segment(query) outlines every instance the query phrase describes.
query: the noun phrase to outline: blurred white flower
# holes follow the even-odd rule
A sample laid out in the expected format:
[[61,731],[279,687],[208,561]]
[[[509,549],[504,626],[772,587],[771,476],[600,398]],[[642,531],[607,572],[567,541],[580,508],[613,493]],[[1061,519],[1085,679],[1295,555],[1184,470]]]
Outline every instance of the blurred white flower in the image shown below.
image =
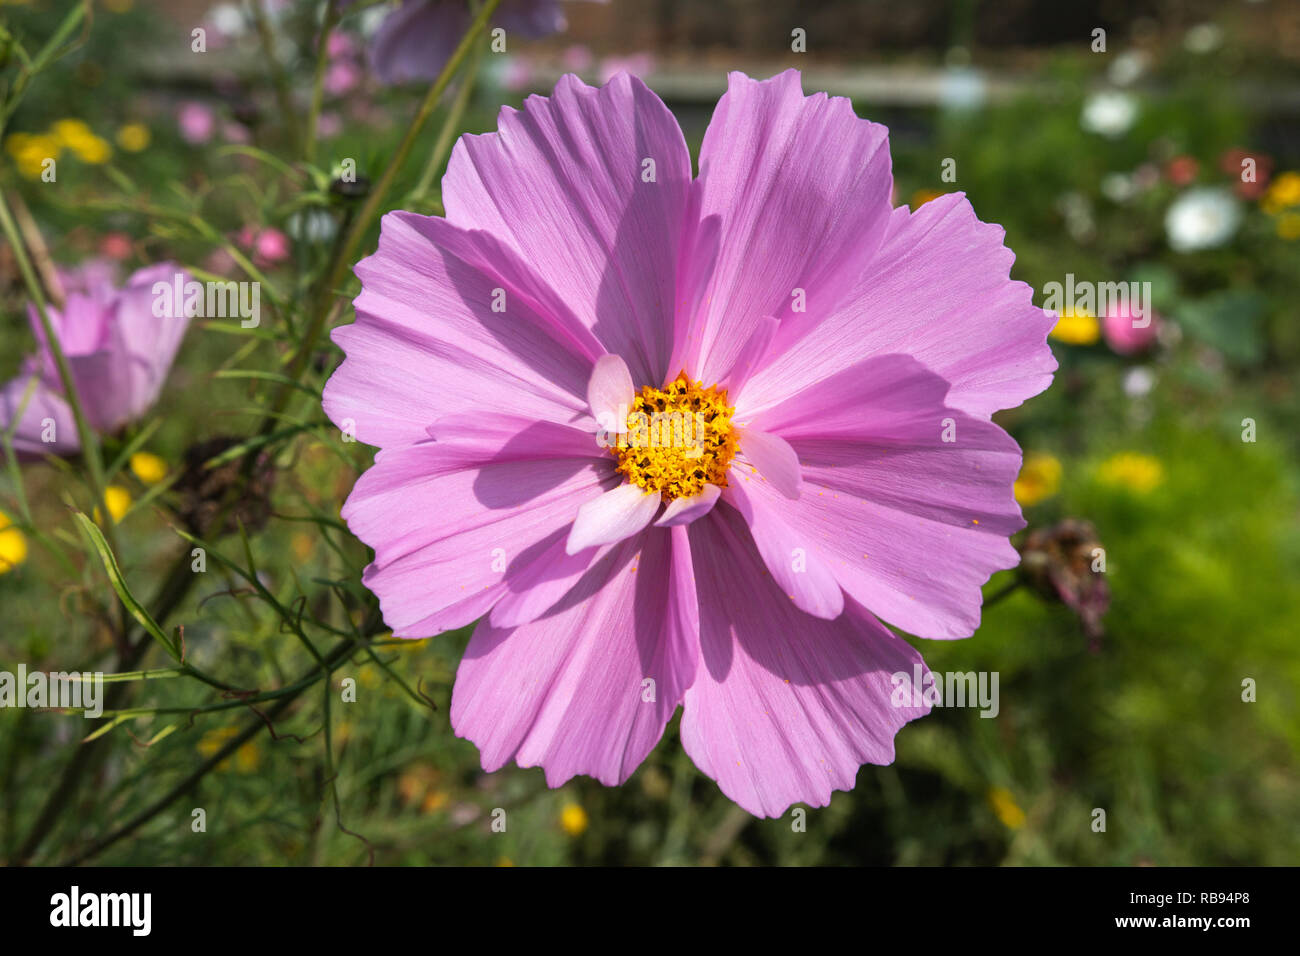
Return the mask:
[[1145,366],[1136,366],[1127,371],[1123,380],[1123,389],[1126,395],[1131,398],[1140,398],[1150,393],[1155,384],[1155,376],[1152,370]]
[[1132,176],[1122,173],[1112,173],[1103,177],[1100,183],[1100,190],[1107,199],[1117,203],[1125,203],[1136,195],[1138,188]]
[[237,37],[246,32],[246,25],[243,12],[237,4],[227,2],[218,4],[208,11],[208,20],[214,29],[226,37]]
[[1198,54],[1205,54],[1213,51],[1221,45],[1223,37],[1223,30],[1213,23],[1201,23],[1190,28],[1184,36],[1184,47],[1190,52]]
[[1084,129],[1110,138],[1121,136],[1132,126],[1137,116],[1138,108],[1135,98],[1129,94],[1117,91],[1106,91],[1091,95],[1085,102],[1081,117],[1081,124]]
[[1109,81],[1118,86],[1128,86],[1137,80],[1146,70],[1150,61],[1149,55],[1145,51],[1133,49],[1125,51],[1117,55],[1112,61],[1107,74]]
[[1230,239],[1240,225],[1241,209],[1237,201],[1228,190],[1210,187],[1188,189],[1175,200],[1166,213],[1165,226],[1170,246],[1176,251],[1184,252],[1212,248],[1222,245]]

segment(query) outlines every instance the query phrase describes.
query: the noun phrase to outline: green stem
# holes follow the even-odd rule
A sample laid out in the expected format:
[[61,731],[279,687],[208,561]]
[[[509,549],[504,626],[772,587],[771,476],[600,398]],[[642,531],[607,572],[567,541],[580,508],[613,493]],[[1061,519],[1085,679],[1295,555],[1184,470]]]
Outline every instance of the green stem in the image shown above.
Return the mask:
[[304,152],[305,159],[309,164],[313,161],[315,152],[319,118],[323,101],[323,82],[325,73],[329,38],[339,19],[336,8],[338,0],[328,0],[318,42],[314,72],[312,98],[308,114]]
[[10,243],[21,274],[28,291],[36,307],[48,349],[54,360],[64,392],[64,397],[73,412],[91,490],[98,509],[105,536],[114,552],[118,551],[115,542],[114,523],[105,498],[106,480],[97,437],[86,416],[68,360],[48,314],[44,293],[34,271],[7,203],[0,191],[0,225]]
[[[376,216],[399,170],[405,163],[419,134],[434,111],[446,88],[468,54],[470,49],[502,0],[487,0],[438,76],[428,90],[406,133],[336,251],[333,261],[318,290],[312,313],[312,318],[301,345],[286,373],[290,379],[298,379],[310,362],[319,338],[334,307],[330,301],[369,226]],[[273,415],[283,411],[293,392],[292,388],[282,385],[272,405],[272,412],[263,423],[263,432],[274,426]]]
[[264,6],[265,0],[256,0],[251,5],[256,28],[266,57],[286,133],[293,153],[297,155],[298,134],[287,75],[276,58],[274,37]]
[[417,200],[424,198],[432,187],[434,178],[445,162],[470,99],[485,50],[481,45],[474,53],[474,57],[463,78],[457,94],[440,130],[436,141],[417,186],[411,197]]

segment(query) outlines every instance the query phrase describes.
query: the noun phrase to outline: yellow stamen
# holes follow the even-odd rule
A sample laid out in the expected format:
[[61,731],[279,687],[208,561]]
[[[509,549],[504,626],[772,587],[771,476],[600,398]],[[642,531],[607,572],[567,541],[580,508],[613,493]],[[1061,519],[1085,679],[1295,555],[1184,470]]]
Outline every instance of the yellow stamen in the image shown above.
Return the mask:
[[726,471],[738,448],[736,430],[730,421],[735,409],[727,404],[727,392],[714,385],[706,389],[683,373],[662,388],[644,387],[635,398],[627,419],[628,430],[610,450],[618,461],[617,470],[648,493],[659,492],[663,501],[697,495],[708,483],[727,488]]

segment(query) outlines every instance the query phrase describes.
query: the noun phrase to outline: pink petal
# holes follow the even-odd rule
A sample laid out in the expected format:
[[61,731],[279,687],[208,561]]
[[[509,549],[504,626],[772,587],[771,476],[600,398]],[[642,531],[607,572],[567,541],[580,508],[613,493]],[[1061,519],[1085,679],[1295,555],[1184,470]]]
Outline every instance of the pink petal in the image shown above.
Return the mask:
[[739,468],[742,472],[746,463],[755,468],[760,479],[771,483],[772,487],[788,498],[796,499],[800,496],[801,475],[798,457],[792,447],[782,437],[751,427],[744,427],[740,435]]
[[[848,594],[883,619],[915,635],[933,638],[967,637],[978,626],[982,597],[980,587],[995,571],[1016,566],[1019,556],[1006,539],[1025,525],[1011,490],[1021,462],[1019,446],[997,426],[945,405],[946,382],[908,356],[892,355],[868,360],[755,417],[755,423],[784,437],[799,455],[804,487],[799,501],[789,501],[759,482],[746,483],[758,521],[781,526],[784,545],[804,547],[810,563],[828,569]],[[775,577],[779,569],[764,551]]]
[[707,483],[702,491],[694,496],[676,498],[668,503],[661,518],[655,522],[656,526],[667,527],[689,524],[711,511],[721,493],[721,487]]
[[[675,303],[678,247],[685,230],[691,162],[675,117],[642,82],[622,74],[597,90],[568,74],[560,79],[551,98],[529,96],[522,111],[502,109],[496,133],[462,137],[454,148],[442,186],[448,221],[463,228],[484,230],[500,238],[551,283],[553,289],[610,352],[624,356],[637,383],[658,385],[667,379]],[[653,182],[650,178],[645,160],[654,160]]]
[[[12,442],[15,452],[21,457],[32,457],[50,454],[65,456],[77,453],[81,446],[73,414],[62,394],[54,390],[37,374],[32,362],[19,375],[0,388],[0,431],[13,430]],[[45,442],[42,438],[50,432],[55,441]],[[53,427],[48,431],[47,422]]]
[[508,592],[512,580],[527,575],[531,562],[547,559],[550,549],[565,536],[573,515],[614,480],[613,463],[606,459],[554,457],[553,434],[526,429],[495,446],[489,442],[430,441],[383,450],[355,486],[341,513],[355,535],[375,550],[375,558],[362,580],[379,598],[385,622],[401,637],[424,637],[474,622]]
[[716,780],[725,795],[757,816],[780,816],[793,803],[827,806],[834,790],[851,790],[862,763],[889,764],[894,760],[894,736],[905,723],[928,712],[929,707],[894,699],[894,674],[926,673],[919,654],[853,601],[836,621],[817,620],[800,613],[770,581],[737,513],[723,507],[689,529],[700,605],[700,665],[685,697],[681,733],[682,745],[702,772]]
[[626,482],[608,491],[599,497],[588,501],[579,508],[571,529],[566,547],[568,555],[574,555],[587,548],[614,543],[635,534],[645,528],[655,516],[660,503],[659,492],[647,493],[640,487]]
[[[829,314],[862,273],[884,236],[889,216],[892,183],[886,128],[857,118],[848,100],[820,93],[804,98],[798,71],[790,70],[760,82],[738,73],[730,73],[727,93],[720,99],[701,146],[699,221],[720,220],[720,235],[712,279],[677,359],[699,379],[714,383],[731,369],[757,326],[769,316],[798,329]],[[796,311],[795,289],[803,289],[806,311]]]
[[736,357],[735,364],[719,381],[719,387],[724,388],[728,391],[728,400],[735,405],[748,379],[757,369],[761,367],[780,326],[779,320],[769,315],[756,325],[749,339]]
[[648,533],[618,544],[589,570],[565,599],[549,615],[516,629],[503,629],[488,620],[477,627],[458,670],[452,697],[451,720],[456,733],[478,745],[484,770],[494,771],[513,758],[521,766],[544,766],[548,785],[555,788],[577,774],[588,774],[611,786],[625,781],[655,745],[695,674],[698,618],[690,556],[682,528]]
[[733,468],[723,499],[743,516],[759,552],[780,589],[795,606],[813,616],[829,620],[837,618],[844,610],[844,598],[840,585],[821,551],[805,533],[790,524],[785,506],[793,503],[753,476],[744,474]]
[[768,365],[752,377],[745,393],[745,414],[779,403],[832,374],[872,357],[896,352],[909,354],[951,383],[948,405],[985,419],[998,409],[1013,407],[1046,388],[1057,365],[1045,340],[1055,318],[1033,304],[1030,286],[1007,278],[1015,255],[1003,245],[1003,228],[979,222],[963,194],[953,194],[930,201],[913,213],[903,206],[893,211],[886,240],[845,301],[832,314],[793,343],[779,339]]
[[[538,305],[539,283],[528,277],[529,268],[512,253],[485,237],[471,236],[435,220],[404,213],[391,213],[383,218],[378,251],[355,267],[364,287],[356,300],[357,322],[334,330],[332,337],[348,355],[327,383],[323,405],[331,420],[361,441],[385,447],[422,440],[429,425],[441,417],[470,408],[567,423],[586,413],[586,388],[594,359],[575,340],[573,326],[552,302]],[[494,302],[502,301],[496,290],[504,290],[505,312],[493,311]],[[487,258],[495,258],[493,274],[480,267]]]

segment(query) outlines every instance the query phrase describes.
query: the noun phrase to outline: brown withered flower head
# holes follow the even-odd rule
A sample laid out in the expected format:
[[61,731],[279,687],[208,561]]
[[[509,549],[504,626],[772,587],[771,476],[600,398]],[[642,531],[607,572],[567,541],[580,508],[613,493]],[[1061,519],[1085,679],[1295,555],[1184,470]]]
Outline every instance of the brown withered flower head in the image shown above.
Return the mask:
[[1092,650],[1098,650],[1104,631],[1102,620],[1110,604],[1110,591],[1104,572],[1104,550],[1091,523],[1083,519],[1067,518],[1052,526],[1032,529],[1019,548],[1022,559],[1018,570],[1022,580],[1045,598],[1062,602],[1078,615]]

